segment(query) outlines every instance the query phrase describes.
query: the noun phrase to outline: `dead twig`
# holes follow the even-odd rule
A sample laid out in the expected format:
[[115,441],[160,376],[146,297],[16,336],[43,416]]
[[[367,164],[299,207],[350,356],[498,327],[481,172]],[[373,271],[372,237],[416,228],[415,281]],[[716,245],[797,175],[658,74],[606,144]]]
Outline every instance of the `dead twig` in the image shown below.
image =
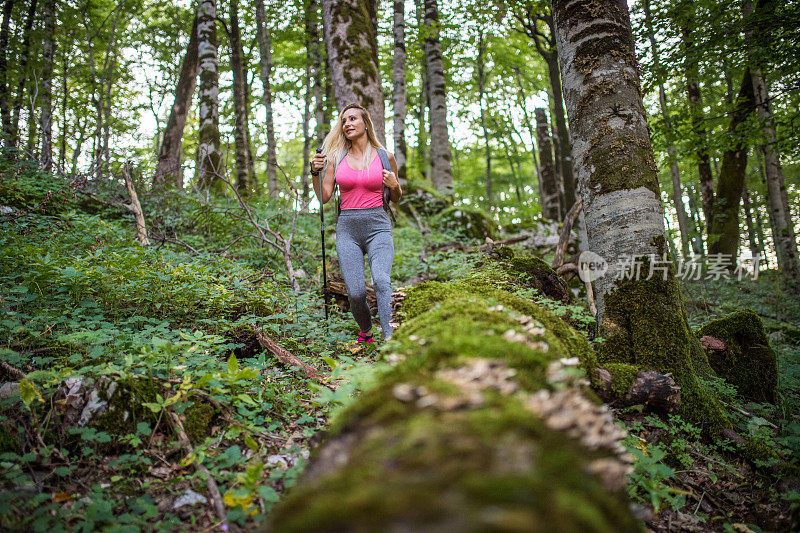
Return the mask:
[[4,361],[0,361],[0,366],[7,372],[13,376],[17,378],[21,379],[25,378],[26,374],[25,372],[15,367]]
[[333,389],[331,385],[323,382],[323,376],[315,368],[301,360],[268,336],[264,331],[257,328],[255,324],[251,323],[255,335],[260,346],[276,356],[281,363],[290,367],[294,366],[300,368],[306,376],[323,384],[327,387]]
[[[209,494],[217,516],[221,521],[224,529],[231,531],[239,531],[235,525],[227,523],[227,513],[225,509],[223,498],[215,481],[209,470],[203,465],[199,461],[195,460],[192,464],[197,471],[206,477],[206,481]],[[191,443],[179,416],[175,412],[170,412],[169,417],[180,444],[184,449],[190,455],[195,453]]]
[[560,233],[559,241],[553,261],[551,266],[556,269],[563,265],[567,247],[568,247],[571,230],[578,215],[582,207],[582,200],[578,199],[570,209],[565,218],[564,224]]

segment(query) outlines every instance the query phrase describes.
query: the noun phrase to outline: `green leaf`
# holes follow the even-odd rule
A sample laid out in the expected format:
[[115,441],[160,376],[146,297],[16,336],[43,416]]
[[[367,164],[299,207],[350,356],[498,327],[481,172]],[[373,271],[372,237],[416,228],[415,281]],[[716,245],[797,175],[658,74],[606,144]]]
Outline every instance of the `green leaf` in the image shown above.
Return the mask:
[[42,396],[33,383],[26,379],[22,379],[19,384],[19,393],[22,401],[25,407],[29,408],[35,399],[42,403],[44,403]]
[[253,451],[258,452],[259,447],[257,442],[249,435],[245,435],[244,441],[245,445]]
[[232,375],[236,375],[239,371],[240,367],[239,363],[237,359],[232,352],[227,362],[228,374]]
[[237,398],[242,401],[248,404],[253,406],[257,406],[258,405],[249,395],[242,393],[237,395]]

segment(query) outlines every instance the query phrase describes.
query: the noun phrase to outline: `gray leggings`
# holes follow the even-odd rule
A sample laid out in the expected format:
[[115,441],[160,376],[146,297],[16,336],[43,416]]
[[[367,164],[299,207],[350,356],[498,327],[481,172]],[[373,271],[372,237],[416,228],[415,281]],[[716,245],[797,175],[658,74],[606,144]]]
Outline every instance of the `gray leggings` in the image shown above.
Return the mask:
[[381,207],[363,209],[346,209],[341,211],[338,218],[336,240],[336,246],[340,265],[348,293],[351,311],[362,332],[371,330],[371,315],[367,302],[364,269],[364,254],[368,256],[376,294],[380,320],[384,338],[391,337],[393,330],[390,324],[391,318],[391,303],[392,293],[390,279],[390,272],[394,255],[391,223],[388,215]]

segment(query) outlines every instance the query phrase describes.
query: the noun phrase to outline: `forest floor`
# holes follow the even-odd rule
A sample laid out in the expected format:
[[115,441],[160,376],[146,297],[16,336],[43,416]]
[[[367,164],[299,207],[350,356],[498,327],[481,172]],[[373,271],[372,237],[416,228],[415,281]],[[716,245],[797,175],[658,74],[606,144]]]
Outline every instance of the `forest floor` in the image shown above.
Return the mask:
[[[137,244],[128,215],[79,195],[69,186],[20,165],[0,165],[0,205],[5,205],[0,222],[0,531],[136,531],[213,530],[225,523],[232,528],[256,528],[302,472],[310,451],[323,435],[330,416],[387,367],[387,350],[354,344],[355,329],[346,313],[335,312],[324,322],[318,290],[319,223],[315,215],[301,216],[295,236],[296,265],[302,272],[300,294],[290,290],[280,255],[243,241],[227,249],[225,245],[248,230],[228,201],[210,202],[180,194],[141,197],[154,235],[173,236],[172,243]],[[734,407],[730,419],[739,433],[778,452],[773,459],[743,461],[730,441],[709,442],[698,428],[675,416],[664,419],[630,408],[616,415],[631,433],[626,444],[637,461],[628,491],[646,525],[654,531],[796,531],[800,504],[800,301],[786,298],[772,273],[762,273],[759,280],[711,280],[686,284],[687,311],[693,327],[747,306],[762,315],[780,366],[779,395],[775,404],[743,402],[724,381],[714,384],[720,397]],[[425,244],[464,238],[447,232],[423,235],[413,222],[396,227],[395,284],[422,275],[443,279],[459,277],[481,258],[479,253],[452,249],[419,257]],[[529,295],[579,325],[593,322],[580,297],[570,306]],[[279,229],[292,225],[285,208],[261,205],[258,212]],[[295,365],[262,341],[265,336],[299,359]],[[221,502],[208,501],[212,490],[219,490]]]

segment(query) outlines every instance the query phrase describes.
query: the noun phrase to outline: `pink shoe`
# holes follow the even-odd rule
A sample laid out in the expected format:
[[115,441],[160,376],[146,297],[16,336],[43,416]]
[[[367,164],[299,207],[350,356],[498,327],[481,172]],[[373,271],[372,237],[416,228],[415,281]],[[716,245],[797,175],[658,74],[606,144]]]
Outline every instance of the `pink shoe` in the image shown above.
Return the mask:
[[357,342],[359,343],[357,344],[374,343],[374,336],[371,334],[368,335],[363,333],[364,332],[359,332]]

